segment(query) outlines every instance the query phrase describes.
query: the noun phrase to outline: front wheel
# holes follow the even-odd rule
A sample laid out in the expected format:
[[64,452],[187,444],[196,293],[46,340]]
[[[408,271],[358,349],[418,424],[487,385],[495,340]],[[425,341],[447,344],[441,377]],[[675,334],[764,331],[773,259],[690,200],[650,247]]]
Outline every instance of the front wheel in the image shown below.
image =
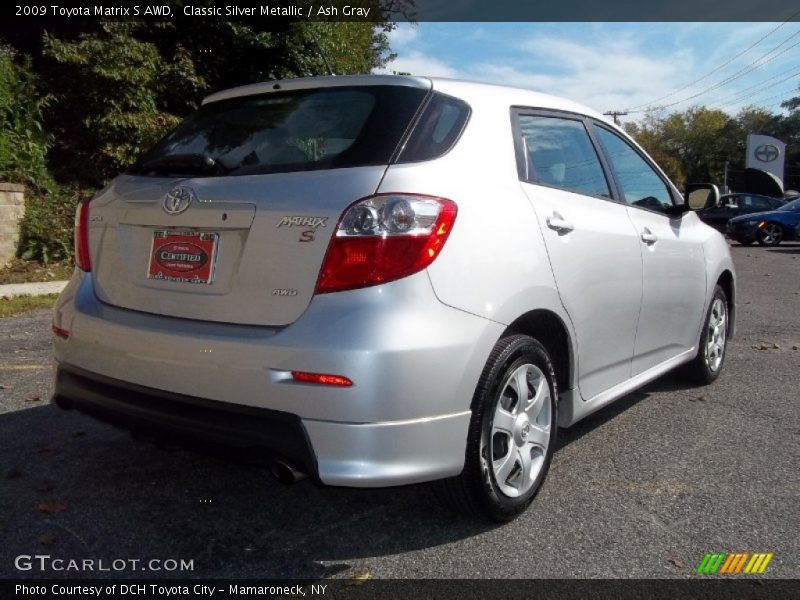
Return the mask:
[[444,504],[470,516],[479,516],[502,522],[510,521],[526,509],[542,485],[549,467],[555,445],[557,428],[557,384],[551,359],[545,347],[535,339],[521,335],[511,335],[500,340],[493,350],[480,378],[473,400],[473,412],[468,434],[464,469],[460,476],[433,483],[434,492]]
[[780,244],[784,236],[784,232],[782,226],[776,223],[766,223],[760,230],[759,228],[758,239],[759,244],[769,246],[776,246]]
[[728,307],[726,294],[721,286],[717,285],[709,307],[697,355],[686,367],[686,373],[690,379],[697,383],[704,384],[712,383],[720,374],[724,361],[727,344],[727,336],[729,325]]

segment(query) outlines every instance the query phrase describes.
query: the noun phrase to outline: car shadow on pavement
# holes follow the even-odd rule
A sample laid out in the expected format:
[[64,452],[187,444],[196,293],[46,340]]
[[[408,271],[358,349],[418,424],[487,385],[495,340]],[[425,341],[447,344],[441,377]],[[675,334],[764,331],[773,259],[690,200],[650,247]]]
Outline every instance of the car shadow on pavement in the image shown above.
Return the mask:
[[135,577],[141,573],[18,572],[13,559],[20,554],[47,554],[64,558],[112,560],[118,558],[158,559],[171,558],[194,560],[191,573],[147,572],[146,577],[207,577],[322,578],[357,567],[359,558],[388,556],[443,545],[492,530],[495,526],[456,516],[440,507],[427,485],[382,489],[321,488],[305,480],[289,487],[278,483],[263,469],[190,452],[159,450],[154,444],[134,441],[130,435],[72,411],[67,412],[48,405],[0,414],[0,535],[5,541],[0,550],[0,577]]
[[560,429],[556,451],[578,440],[583,436],[617,417],[654,393],[661,392],[680,391],[695,388],[696,385],[684,380],[679,373],[670,372],[639,389],[617,400],[580,421],[572,427],[565,429]]

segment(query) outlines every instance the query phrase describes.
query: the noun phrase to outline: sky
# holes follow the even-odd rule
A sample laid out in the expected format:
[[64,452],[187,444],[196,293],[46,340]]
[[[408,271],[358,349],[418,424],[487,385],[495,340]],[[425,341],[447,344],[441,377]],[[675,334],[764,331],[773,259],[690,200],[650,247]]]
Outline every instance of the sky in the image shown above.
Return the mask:
[[631,111],[622,121],[638,120],[649,107],[658,106],[667,112],[684,110],[698,104],[734,113],[748,104],[783,113],[779,102],[800,94],[800,22],[778,23],[447,23],[423,22],[416,24],[402,23],[389,35],[391,48],[398,55],[383,72],[408,72],[412,74],[467,79],[526,88],[569,98],[603,113],[612,110]]

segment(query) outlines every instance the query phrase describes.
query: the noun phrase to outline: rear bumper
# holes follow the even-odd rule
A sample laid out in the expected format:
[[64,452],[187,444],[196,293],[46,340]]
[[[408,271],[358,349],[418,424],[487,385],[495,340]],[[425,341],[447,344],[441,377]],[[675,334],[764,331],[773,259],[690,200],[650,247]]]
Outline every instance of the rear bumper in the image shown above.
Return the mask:
[[234,450],[237,457],[259,464],[266,464],[278,457],[287,459],[312,477],[317,476],[316,459],[301,421],[298,417],[282,412],[225,403],[153,389],[106,377],[80,369],[61,365],[57,369],[53,401],[63,408],[73,408],[132,432],[152,435],[161,440],[173,441],[192,447],[225,453]]
[[[436,298],[424,272],[392,284],[317,297],[295,324],[278,329],[198,322],[146,314],[105,305],[94,296],[90,275],[76,275],[57,303],[53,324],[70,332],[69,339],[54,338],[55,356],[60,368],[56,394],[89,413],[129,429],[152,428],[201,442],[242,445],[289,458],[323,484],[362,487],[401,485],[452,476],[462,471],[472,396],[487,355],[502,332],[503,325],[442,305]],[[355,382],[352,387],[342,388],[296,383],[287,374],[292,370],[343,375]]]

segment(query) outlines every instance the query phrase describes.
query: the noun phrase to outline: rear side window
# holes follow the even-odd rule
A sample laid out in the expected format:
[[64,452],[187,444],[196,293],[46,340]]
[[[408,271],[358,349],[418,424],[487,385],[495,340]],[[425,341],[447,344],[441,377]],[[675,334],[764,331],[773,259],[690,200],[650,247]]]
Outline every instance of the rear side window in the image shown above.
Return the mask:
[[134,173],[148,175],[196,175],[209,176],[238,175],[338,168],[388,164],[402,137],[427,94],[425,89],[400,86],[362,86],[325,88],[271,93],[229,99],[208,104],[191,115],[130,170]]
[[519,121],[525,155],[527,162],[527,180],[538,183],[564,189],[581,194],[610,197],[609,187],[596,152],[582,121],[564,118],[544,116],[520,115]]
[[470,114],[470,108],[466,103],[458,99],[441,94],[435,93],[426,107],[398,159],[398,163],[405,163],[429,160],[440,157],[450,150],[458,139],[465,126]]

